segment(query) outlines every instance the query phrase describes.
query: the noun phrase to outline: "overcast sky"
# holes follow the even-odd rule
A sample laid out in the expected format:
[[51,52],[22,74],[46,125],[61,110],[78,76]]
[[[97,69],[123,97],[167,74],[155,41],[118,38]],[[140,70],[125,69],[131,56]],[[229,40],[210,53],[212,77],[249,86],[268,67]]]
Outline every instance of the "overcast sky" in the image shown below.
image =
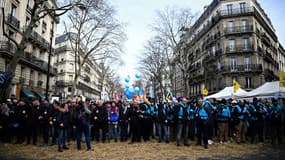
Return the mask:
[[[115,8],[116,8],[119,20],[127,23],[126,30],[125,30],[128,37],[128,40],[125,45],[126,58],[125,59],[125,65],[121,67],[119,72],[123,78],[130,74],[132,78],[137,71],[135,69],[137,65],[138,61],[138,55],[142,53],[142,50],[145,43],[152,35],[151,34],[150,24],[154,23],[154,18],[155,20],[157,10],[162,10],[171,6],[192,8],[191,9],[193,13],[203,11],[203,6],[210,4],[212,0],[109,0]],[[285,12],[284,10],[285,6],[285,0],[258,0],[263,8],[270,18],[276,31],[278,37],[281,44],[285,45],[285,22],[284,18]]]

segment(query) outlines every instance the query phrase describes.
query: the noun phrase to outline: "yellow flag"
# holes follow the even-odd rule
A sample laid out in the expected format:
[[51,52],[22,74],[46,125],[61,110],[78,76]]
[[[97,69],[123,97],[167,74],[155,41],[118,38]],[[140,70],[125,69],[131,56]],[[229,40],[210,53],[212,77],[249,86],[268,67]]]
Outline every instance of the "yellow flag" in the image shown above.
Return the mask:
[[202,95],[207,96],[208,95],[208,91],[203,83],[202,88]]
[[285,72],[283,71],[279,71],[279,87],[285,87]]
[[233,80],[233,92],[236,93],[240,87],[240,84],[235,80]]

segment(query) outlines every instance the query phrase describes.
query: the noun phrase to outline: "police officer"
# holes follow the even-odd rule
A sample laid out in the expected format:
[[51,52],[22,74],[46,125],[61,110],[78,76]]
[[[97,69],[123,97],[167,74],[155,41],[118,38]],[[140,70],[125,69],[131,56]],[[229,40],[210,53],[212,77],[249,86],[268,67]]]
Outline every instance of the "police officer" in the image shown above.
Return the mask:
[[120,123],[119,121],[120,129],[120,138],[121,142],[127,141],[128,137],[128,111],[130,107],[129,103],[126,101],[124,101],[124,102],[120,108],[119,109],[119,113],[120,119],[119,117]]
[[271,142],[274,147],[277,143],[278,140],[278,144],[282,144],[282,138],[281,134],[282,134],[281,130],[282,126],[282,122],[284,121],[284,116],[282,112],[282,108],[283,109],[279,104],[277,99],[272,99],[272,104],[270,108],[270,113],[271,131]]
[[76,130],[77,148],[79,150],[81,150],[81,144],[82,134],[84,134],[85,138],[86,145],[87,149],[87,151],[92,151],[91,147],[90,130],[90,125],[89,121],[92,113],[89,108],[90,108],[90,99],[86,99],[84,103],[81,101],[80,101],[78,106],[76,109],[77,114],[76,125],[77,123]]
[[179,104],[174,106],[174,112],[177,128],[176,141],[176,145],[179,146],[180,146],[180,140],[182,133],[184,136],[184,144],[185,146],[189,146],[188,141],[188,121],[187,116],[188,118],[187,106],[188,108],[187,104],[188,102],[186,98],[179,98]]
[[46,98],[40,106],[39,121],[40,119],[40,129],[43,136],[44,144],[41,146],[46,146],[48,145],[49,131],[49,120],[50,110],[49,103],[47,99]]
[[247,127],[247,121],[250,116],[249,109],[248,111],[248,106],[249,105],[245,104],[244,100],[240,100],[238,105],[234,106],[233,109],[232,113],[235,118],[236,116],[236,120],[238,120],[236,127],[237,129],[237,143],[245,143],[245,139]]
[[211,118],[209,117],[213,116],[211,114],[211,105],[209,101],[204,101],[204,103],[202,98],[201,98],[199,99],[198,100],[197,107],[195,111],[195,115],[197,128],[197,136],[198,140],[197,145],[202,145],[202,135],[203,137],[204,148],[207,149],[208,147],[208,138],[209,130],[208,132],[209,125],[209,121]]
[[[163,135],[164,133],[165,137],[168,137],[168,131],[166,125],[166,120],[167,120],[166,118],[167,114],[166,109],[166,105],[163,101],[162,97],[159,98],[159,104],[158,102],[155,106],[155,115],[156,125],[158,132],[158,134],[159,138],[158,143],[162,143],[161,142],[163,139]],[[167,140],[167,138],[164,139]]]
[[136,142],[141,142],[141,120],[143,117],[143,116],[139,107],[139,103],[134,101],[128,113],[128,115],[130,122],[131,132],[132,136],[130,144]]
[[54,101],[53,106],[54,109],[53,116],[52,116],[55,128],[57,130],[58,136],[58,152],[63,152],[63,149],[70,149],[66,146],[65,142],[66,144],[65,128],[66,120],[64,116],[65,112],[67,112],[66,110],[62,109],[60,103],[58,101]]
[[231,113],[229,108],[227,104],[225,99],[222,99],[221,103],[220,104],[217,109],[217,118],[219,133],[219,139],[220,143],[227,142],[228,142],[228,133],[229,125],[229,121],[231,117]]
[[102,130],[102,142],[105,143],[108,130],[108,111],[106,107],[100,99],[98,102],[97,100],[97,106],[93,109],[92,114],[92,120],[94,121],[95,137],[96,141],[99,142],[100,134],[100,130]]
[[150,140],[150,136],[152,127],[152,123],[151,120],[152,122],[151,115],[150,116],[151,112],[150,106],[147,103],[143,102],[141,102],[139,107],[141,111],[142,116],[143,116],[141,120],[142,128],[142,133],[143,139],[145,142]]

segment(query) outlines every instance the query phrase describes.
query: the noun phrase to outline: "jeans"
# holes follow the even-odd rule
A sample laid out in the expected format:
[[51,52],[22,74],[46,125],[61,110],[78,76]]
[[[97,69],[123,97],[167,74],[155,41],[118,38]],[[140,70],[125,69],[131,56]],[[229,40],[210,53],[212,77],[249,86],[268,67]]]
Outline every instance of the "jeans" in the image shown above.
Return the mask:
[[168,126],[163,122],[158,122],[156,123],[157,125],[159,140],[160,143],[163,139],[163,136],[162,131],[162,129],[164,134],[165,140],[167,143],[169,140],[169,133]]
[[109,127],[109,139],[114,138],[117,142],[118,134],[118,122],[110,122]]
[[64,144],[65,146],[66,138],[66,132],[64,128],[60,127],[57,128],[58,134],[58,147],[63,147]]
[[90,127],[89,122],[84,121],[80,123],[82,123],[82,126],[76,128],[77,142],[77,149],[80,150],[81,148],[81,143],[82,133],[84,133],[86,145],[87,147],[87,149],[91,149],[90,136]]
[[180,141],[182,132],[183,132],[184,138],[184,144],[188,144],[188,128],[187,123],[180,122],[179,121],[177,125],[177,129],[176,144],[179,145],[180,143]]

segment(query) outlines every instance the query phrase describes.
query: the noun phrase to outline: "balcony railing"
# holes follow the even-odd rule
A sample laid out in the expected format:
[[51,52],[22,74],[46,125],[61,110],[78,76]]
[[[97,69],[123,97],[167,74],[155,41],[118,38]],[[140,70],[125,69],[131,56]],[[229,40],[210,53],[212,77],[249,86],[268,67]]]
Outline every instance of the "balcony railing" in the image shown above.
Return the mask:
[[[24,61],[24,62],[29,64],[33,66],[31,67],[36,67],[41,70],[47,73],[48,71],[48,63],[34,56],[30,53],[29,52],[25,52],[22,56],[22,61]],[[57,69],[51,66],[50,67],[50,74],[54,75],[57,74]]]
[[9,14],[7,18],[7,24],[8,24],[16,29],[17,29],[21,28],[19,27],[20,25],[20,21],[15,17],[11,14]]
[[205,63],[209,63],[208,62],[216,60],[222,53],[221,49],[217,50],[216,52],[212,52],[211,50],[210,54],[207,55],[204,60]]
[[63,46],[55,49],[55,53],[59,53],[67,51],[67,49],[68,49],[66,45]]
[[246,33],[253,32],[253,26],[251,25],[248,25],[244,26],[239,26],[231,27],[227,27],[224,29],[224,33],[225,35],[236,34]]
[[220,69],[218,69],[219,72],[224,73],[236,73],[251,72],[255,72],[259,73],[262,72],[262,65],[260,64],[250,64],[246,65],[232,65],[234,66],[229,65],[221,66]]
[[266,81],[271,81],[278,80],[279,79],[277,75],[275,74],[273,70],[269,69],[264,69],[264,73],[263,71],[264,75],[264,77]]
[[39,34],[37,32],[33,31],[31,34],[30,39],[32,43],[37,44],[37,46],[43,49],[48,50],[49,50],[49,46],[50,46],[49,42]]
[[16,47],[12,42],[6,41],[0,41],[0,51],[2,51],[11,54],[9,55],[13,55],[16,51]]
[[271,44],[270,42],[271,42],[268,36],[264,33],[263,34],[262,32],[261,37],[262,42],[263,42],[268,46],[272,45]]
[[247,7],[243,8],[236,8],[229,10],[228,9],[222,10],[219,11],[219,15],[224,17],[227,16],[225,17],[234,16],[246,15],[249,14],[254,13],[254,8],[252,7]]
[[240,53],[249,52],[253,52],[254,50],[254,48],[252,44],[247,44],[249,45],[241,45],[227,46],[226,49],[226,53]]
[[71,86],[73,82],[71,81],[60,80],[56,81],[56,86]]

